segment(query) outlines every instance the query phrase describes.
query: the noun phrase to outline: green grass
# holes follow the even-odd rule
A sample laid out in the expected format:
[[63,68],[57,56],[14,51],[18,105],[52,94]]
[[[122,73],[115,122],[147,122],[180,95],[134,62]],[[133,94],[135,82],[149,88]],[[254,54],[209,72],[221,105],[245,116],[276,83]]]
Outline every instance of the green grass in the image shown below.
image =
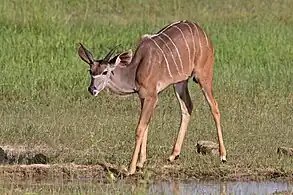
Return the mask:
[[[40,146],[55,150],[66,148],[65,152],[52,159],[52,163],[71,163],[94,164],[101,161],[127,166],[130,160],[135,140],[135,130],[139,114],[139,103],[136,95],[125,98],[120,98],[109,93],[104,92],[95,99],[86,91],[89,83],[88,67],[77,55],[78,42],[82,42],[92,50],[96,56],[103,56],[113,45],[122,44],[120,51],[134,47],[139,37],[143,34],[155,32],[168,23],[176,20],[187,19],[199,22],[210,36],[215,47],[216,59],[214,74],[214,93],[220,108],[224,139],[228,155],[227,165],[221,166],[218,158],[203,156],[194,153],[197,140],[216,140],[216,130],[207,104],[198,87],[190,81],[190,89],[195,108],[188,130],[180,159],[175,164],[180,166],[180,171],[169,174],[175,177],[182,174],[187,178],[211,175],[220,178],[232,173],[243,172],[249,173],[259,170],[276,171],[292,177],[292,158],[279,158],[276,153],[277,147],[282,146],[292,147],[293,101],[293,53],[292,49],[293,33],[293,3],[288,0],[275,1],[271,0],[237,1],[231,0],[220,2],[216,0],[206,1],[202,0],[196,1],[185,0],[181,1],[136,1],[132,0],[122,1],[100,1],[88,0],[83,2],[75,0],[50,1],[32,0],[15,1],[1,0],[0,7],[0,54],[0,114],[1,118],[0,129],[0,145],[23,145],[29,147]],[[166,159],[170,153],[178,130],[180,117],[179,107],[172,88],[161,93],[158,106],[150,126],[146,169],[166,165]]]
[[147,194],[147,189],[146,191],[143,184],[135,186],[136,185],[125,185],[124,183],[112,184],[103,185],[92,182],[52,182],[40,182],[36,183],[28,182],[20,182],[16,183],[10,182],[0,182],[1,187],[0,190],[1,194],[6,195],[13,194],[18,195],[45,195],[60,194],[64,195],[81,194],[93,195],[102,194],[111,194],[115,195],[119,194],[136,194],[138,195]]

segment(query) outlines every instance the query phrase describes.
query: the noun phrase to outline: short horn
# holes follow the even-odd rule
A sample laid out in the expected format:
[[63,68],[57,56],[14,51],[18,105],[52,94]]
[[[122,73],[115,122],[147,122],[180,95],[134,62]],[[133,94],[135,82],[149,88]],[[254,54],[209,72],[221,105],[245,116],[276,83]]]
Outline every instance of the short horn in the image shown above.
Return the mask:
[[103,61],[108,62],[109,62],[109,61],[114,53],[115,53],[115,51],[118,47],[120,45],[118,45],[116,46],[109,51],[109,52],[105,57]]

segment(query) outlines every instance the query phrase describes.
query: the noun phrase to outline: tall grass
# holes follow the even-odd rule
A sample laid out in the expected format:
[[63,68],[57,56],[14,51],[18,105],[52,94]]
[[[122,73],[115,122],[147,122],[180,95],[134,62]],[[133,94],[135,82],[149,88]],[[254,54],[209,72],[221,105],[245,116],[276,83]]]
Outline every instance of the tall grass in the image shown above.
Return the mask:
[[[293,56],[292,46],[293,34],[292,2],[288,0],[277,1],[273,0],[236,1],[230,0],[223,2],[214,0],[208,1],[201,0],[195,1],[186,0],[180,1],[135,1],[131,0],[121,1],[88,0],[84,1],[71,0],[53,1],[32,0],[14,1],[2,0],[0,6],[0,54],[0,112],[1,116],[0,131],[0,144],[48,147],[53,150],[63,148],[67,150],[51,162],[96,163],[102,159],[108,162],[127,165],[130,159],[134,142],[135,128],[138,121],[139,109],[137,96],[121,98],[105,92],[95,98],[91,97],[86,90],[89,83],[88,66],[79,59],[77,52],[78,43],[82,42],[90,48],[96,56],[102,57],[112,45],[121,44],[120,51],[131,48],[134,50],[137,40],[142,34],[155,32],[168,23],[176,20],[187,19],[199,22],[210,36],[215,47],[216,59],[214,74],[214,93],[220,107],[225,142],[228,154],[228,164],[224,171],[248,170],[257,168],[289,171],[293,161],[288,158],[277,158],[276,151],[278,146],[292,146],[293,70],[292,66]],[[221,176],[218,159],[195,154],[195,142],[200,139],[216,140],[216,131],[209,109],[198,87],[190,81],[190,89],[195,107],[178,165],[191,174],[213,174]],[[148,147],[148,166],[165,164],[178,131],[180,117],[178,104],[171,88],[160,95],[160,100],[150,127]]]

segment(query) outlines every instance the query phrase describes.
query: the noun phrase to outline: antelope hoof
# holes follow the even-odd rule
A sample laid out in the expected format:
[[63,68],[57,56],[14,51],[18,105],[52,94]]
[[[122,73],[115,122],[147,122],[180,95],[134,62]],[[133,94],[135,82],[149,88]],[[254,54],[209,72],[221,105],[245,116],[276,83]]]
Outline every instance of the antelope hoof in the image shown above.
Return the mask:
[[126,174],[126,176],[129,176],[134,175],[135,171],[129,170]]
[[168,159],[169,162],[173,162],[173,161],[178,159],[179,157],[179,155],[174,156],[176,155],[171,155]]
[[226,156],[221,156],[221,162],[223,162],[223,163],[227,161],[226,158]]
[[144,162],[138,162],[137,164],[137,168],[142,169],[144,165]]
[[136,170],[136,166],[130,166],[126,174],[126,176],[130,176],[134,174]]

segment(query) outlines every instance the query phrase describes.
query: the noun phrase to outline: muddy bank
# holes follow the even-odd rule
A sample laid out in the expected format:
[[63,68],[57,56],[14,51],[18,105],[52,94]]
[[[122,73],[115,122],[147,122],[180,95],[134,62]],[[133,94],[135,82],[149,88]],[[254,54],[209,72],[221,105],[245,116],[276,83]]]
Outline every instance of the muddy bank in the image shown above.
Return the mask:
[[153,168],[146,168],[144,171],[140,170],[133,176],[125,176],[126,171],[124,166],[120,167],[109,163],[101,163],[96,165],[87,165],[65,164],[51,164],[13,165],[1,165],[0,170],[1,180],[19,180],[17,181],[26,180],[39,181],[43,180],[82,181],[92,181],[106,183],[122,180],[126,182],[138,182],[149,183],[161,181],[180,180],[184,181],[199,180],[209,180],[232,181],[251,181],[274,180],[280,180],[293,181],[293,173],[285,173],[275,170],[262,170],[243,172],[238,171],[233,173],[227,172],[220,176],[217,174],[209,173],[205,174],[193,173],[187,170],[181,169],[180,167],[171,165]]
[[[105,162],[99,162],[88,165],[81,165],[72,163],[60,164],[52,164],[51,160],[55,158],[59,155],[65,153],[63,149],[58,151],[38,147],[29,149],[24,147],[0,146],[0,179],[17,180],[56,180],[71,181],[75,180],[80,181],[95,181],[105,183],[122,180],[126,182],[144,182],[179,180],[183,181],[194,180],[210,180],[233,181],[248,181],[271,180],[293,180],[293,169],[284,170],[279,168],[239,167],[238,164],[229,163],[219,164],[209,169],[203,162],[201,167],[187,165],[182,162],[178,163],[177,162],[171,163],[163,161],[147,164],[145,168],[138,170],[135,175],[130,176],[126,176],[127,167],[124,165],[118,165]],[[218,150],[216,144],[197,144],[197,153],[208,154],[212,156],[217,155]]]

